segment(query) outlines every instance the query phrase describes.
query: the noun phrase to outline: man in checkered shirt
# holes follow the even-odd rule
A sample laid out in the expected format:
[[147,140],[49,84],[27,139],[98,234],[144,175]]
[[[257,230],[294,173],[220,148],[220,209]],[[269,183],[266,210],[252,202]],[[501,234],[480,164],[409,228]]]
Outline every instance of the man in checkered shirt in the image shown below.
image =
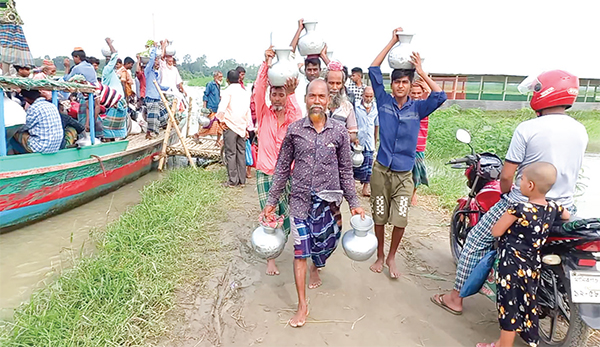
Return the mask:
[[14,135],[14,140],[18,143],[14,147],[16,152],[25,153],[29,152],[46,153],[54,153],[59,150],[63,140],[64,132],[59,112],[56,106],[49,102],[36,90],[22,90],[21,93],[26,102],[30,104],[26,116],[26,124],[23,130]]
[[360,67],[356,67],[351,70],[351,74],[349,79],[346,85],[347,92],[351,103],[354,105],[362,103],[362,99],[364,92],[366,86],[362,82],[363,71]]

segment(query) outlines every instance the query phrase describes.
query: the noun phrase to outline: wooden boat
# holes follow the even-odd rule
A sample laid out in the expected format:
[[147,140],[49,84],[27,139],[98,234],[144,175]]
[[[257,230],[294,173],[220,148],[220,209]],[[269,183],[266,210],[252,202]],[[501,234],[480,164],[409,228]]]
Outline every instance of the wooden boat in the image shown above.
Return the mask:
[[[7,156],[4,122],[3,92],[0,92],[0,153],[0,232],[8,231],[78,206],[132,181],[149,172],[153,166],[154,158],[159,155],[162,147],[164,134],[152,140],[145,139],[145,134],[131,136],[125,141],[103,143],[77,148],[64,149],[52,154],[33,153]],[[49,81],[35,86],[39,89],[66,90],[76,89],[85,92],[85,88],[69,83]],[[24,87],[14,78],[0,77],[0,89],[15,86]]]

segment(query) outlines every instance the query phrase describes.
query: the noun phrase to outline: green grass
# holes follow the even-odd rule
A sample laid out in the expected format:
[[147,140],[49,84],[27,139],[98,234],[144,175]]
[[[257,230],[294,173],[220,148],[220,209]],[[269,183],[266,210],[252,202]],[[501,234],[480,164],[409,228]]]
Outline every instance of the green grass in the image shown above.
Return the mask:
[[141,203],[124,213],[118,220],[108,225],[104,232],[96,232],[92,235],[97,242],[97,251],[92,257],[84,257],[76,261],[71,269],[65,271],[48,287],[34,294],[29,303],[22,305],[15,313],[12,322],[6,322],[0,334],[0,344],[4,346],[120,346],[143,345],[151,338],[162,335],[166,330],[165,314],[174,306],[174,289],[184,281],[209,274],[216,259],[215,255],[221,246],[218,237],[208,225],[219,216],[218,203],[224,198],[224,191],[218,183],[224,179],[223,169],[217,172],[202,170],[183,169],[170,172],[167,177],[152,184],[143,191]]
[[214,79],[212,78],[214,77],[207,76],[205,77],[198,77],[188,80],[188,86],[190,86],[205,87],[207,83]]
[[[471,133],[473,146],[476,152],[486,151],[495,153],[503,159],[507,151],[514,130],[518,124],[525,120],[535,117],[534,112],[528,109],[509,111],[482,111],[478,109],[463,110],[456,106],[436,111],[430,118],[429,130],[426,157],[430,187],[424,187],[423,192],[439,196],[442,207],[449,209],[455,208],[456,199],[468,192],[463,170],[455,170],[444,164],[451,159],[461,157],[469,153],[471,149],[465,144],[461,143],[455,138],[456,130],[460,128],[466,129]],[[600,111],[579,111],[569,113],[585,125],[590,139],[587,152],[600,152]]]

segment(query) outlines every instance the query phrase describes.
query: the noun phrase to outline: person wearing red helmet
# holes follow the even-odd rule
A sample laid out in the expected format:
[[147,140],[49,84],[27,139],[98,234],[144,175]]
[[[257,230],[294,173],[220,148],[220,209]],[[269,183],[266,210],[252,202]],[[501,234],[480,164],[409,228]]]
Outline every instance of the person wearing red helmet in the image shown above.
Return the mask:
[[460,296],[461,289],[475,267],[487,252],[491,250],[495,239],[491,233],[491,229],[512,203],[528,201],[521,192],[519,186],[524,168],[533,162],[548,162],[557,168],[557,179],[551,190],[547,194],[548,199],[558,202],[572,214],[576,212],[573,197],[588,140],[587,132],[583,125],[564,112],[575,103],[579,88],[579,81],[576,76],[561,70],[552,70],[539,75],[526,78],[519,86],[519,92],[533,92],[530,104],[538,117],[523,122],[517,126],[512,138],[501,175],[501,187],[503,194],[501,200],[489,210],[469,233],[458,261],[454,288],[449,294],[437,294],[430,298],[433,303],[456,315],[462,314],[463,297]]

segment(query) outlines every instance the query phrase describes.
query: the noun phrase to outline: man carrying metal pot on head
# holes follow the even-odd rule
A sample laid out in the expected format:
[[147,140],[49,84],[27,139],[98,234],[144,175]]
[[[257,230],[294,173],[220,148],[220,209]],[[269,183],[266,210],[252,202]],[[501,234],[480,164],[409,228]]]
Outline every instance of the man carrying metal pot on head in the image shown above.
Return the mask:
[[[285,136],[290,124],[302,118],[302,111],[297,104],[295,96],[295,89],[298,83],[296,78],[292,77],[287,80],[285,85],[272,85],[268,88],[269,82],[267,76],[275,54],[271,46],[265,52],[265,60],[260,67],[254,87],[254,97],[257,122],[257,132],[260,142],[256,162],[257,188],[260,206],[263,210],[267,204],[268,195],[272,184],[278,157]],[[289,207],[288,202],[290,186],[288,181],[274,213],[284,217],[283,227],[285,234],[289,235],[290,230]],[[267,259],[267,275],[279,275],[279,271],[273,259]],[[265,96],[268,90],[271,106],[266,105]]]
[[[304,77],[300,76],[299,78],[299,82],[296,94],[297,101],[303,111],[306,107],[305,101],[306,93],[306,89],[309,83],[318,78],[321,77],[322,70],[321,65],[321,58],[326,66],[330,62],[327,56],[327,46],[325,45],[322,51],[319,55],[307,55],[303,63],[304,69]],[[301,33],[304,29],[304,20],[300,19],[298,22],[298,29],[290,44],[292,52],[296,52]]]
[[[348,201],[352,214],[364,216],[354,185],[349,136],[345,126],[327,116],[326,110],[330,97],[327,83],[319,78],[309,84],[306,100],[309,115],[289,125],[288,129],[282,144],[266,206],[262,212],[269,221],[275,218],[274,211],[289,179],[291,177],[291,191],[289,201],[292,233],[294,241],[294,271],[299,303],[297,312],[288,323],[293,327],[300,327],[304,325],[309,312],[306,297],[306,282],[307,258],[311,258],[313,263],[309,272],[309,289],[317,288],[322,284],[319,274],[319,269],[325,266],[326,261],[335,249],[341,234],[341,213],[339,207],[344,197]],[[259,131],[259,138],[261,142],[263,134]],[[295,166],[292,172],[292,162]]]
[[573,118],[565,114],[566,110],[572,106],[578,95],[579,81],[576,76],[561,70],[554,70],[526,78],[519,86],[519,90],[523,93],[533,92],[530,104],[538,117],[522,122],[515,130],[507,153],[505,163],[501,173],[500,181],[503,194],[501,200],[492,207],[471,230],[468,235],[458,261],[456,278],[453,290],[447,294],[437,294],[431,298],[433,303],[456,315],[462,314],[463,306],[463,298],[459,296],[463,286],[475,267],[487,252],[492,249],[495,240],[491,233],[492,228],[512,203],[528,201],[521,192],[519,186],[524,168],[533,162],[548,162],[556,167],[557,177],[555,184],[546,196],[550,200],[556,201],[574,215],[576,211],[573,198],[588,139],[585,127]]
[[[407,223],[408,211],[413,190],[412,169],[414,165],[417,142],[421,119],[427,117],[446,101],[446,95],[438,85],[423,71],[420,54],[413,52],[411,58],[414,69],[394,69],[391,75],[391,95],[385,92],[380,66],[387,54],[399,40],[396,33],[402,29],[396,28],[390,41],[374,60],[369,69],[369,73],[377,103],[379,122],[380,144],[371,179],[371,198],[372,210],[378,244],[377,261],[369,268],[374,272],[381,273],[385,263],[389,268],[390,277],[395,279],[400,275],[396,267],[395,256]],[[426,100],[412,100],[409,95],[414,78],[415,70],[433,91]],[[384,253],[384,227],[388,222],[394,226],[389,254],[386,259]]]

